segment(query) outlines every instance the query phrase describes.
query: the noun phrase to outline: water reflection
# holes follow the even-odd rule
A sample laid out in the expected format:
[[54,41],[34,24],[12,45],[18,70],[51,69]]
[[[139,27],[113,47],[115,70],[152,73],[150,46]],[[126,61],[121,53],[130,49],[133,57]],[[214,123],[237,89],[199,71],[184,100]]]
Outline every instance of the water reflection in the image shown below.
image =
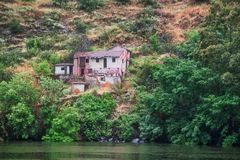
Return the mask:
[[219,148],[205,147],[181,146],[177,145],[168,145],[146,144],[137,145],[129,144],[121,144],[99,143],[70,143],[66,144],[56,143],[0,143],[0,159],[11,160],[9,159],[26,160],[30,159],[39,160],[65,160],[69,159],[74,160],[186,160],[190,159],[199,160],[240,160],[240,149],[236,148],[223,149]]

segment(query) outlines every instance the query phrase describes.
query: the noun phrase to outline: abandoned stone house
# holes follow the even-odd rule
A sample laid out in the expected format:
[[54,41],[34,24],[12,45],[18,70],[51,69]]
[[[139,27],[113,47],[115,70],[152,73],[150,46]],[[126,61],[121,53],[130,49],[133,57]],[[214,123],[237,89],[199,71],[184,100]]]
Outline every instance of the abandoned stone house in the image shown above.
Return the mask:
[[71,63],[59,63],[61,64],[56,64],[54,68],[54,72],[55,76],[59,76],[60,79],[64,79],[65,76],[68,77],[73,74],[73,64]]
[[63,77],[70,77],[71,81],[73,85],[73,89],[76,88],[83,92],[89,86],[101,86],[107,84],[114,84],[118,82],[121,83],[124,78],[126,74],[127,69],[129,65],[130,55],[130,51],[120,46],[115,47],[110,49],[106,51],[81,52],[75,52],[74,57],[73,64],[69,63],[64,63],[55,65],[55,75]]

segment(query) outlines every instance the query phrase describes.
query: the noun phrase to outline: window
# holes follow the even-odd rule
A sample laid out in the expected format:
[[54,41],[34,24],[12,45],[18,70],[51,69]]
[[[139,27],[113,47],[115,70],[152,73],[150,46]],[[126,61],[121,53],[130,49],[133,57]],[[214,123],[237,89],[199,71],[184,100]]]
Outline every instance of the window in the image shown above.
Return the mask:
[[114,63],[116,62],[116,58],[114,56],[112,59],[113,64]]
[[105,81],[105,77],[100,77],[101,82],[102,81]]
[[96,63],[100,62],[99,61],[99,58],[96,58]]
[[89,63],[89,59],[86,59],[86,63]]
[[65,69],[65,67],[61,67],[61,71],[64,71]]

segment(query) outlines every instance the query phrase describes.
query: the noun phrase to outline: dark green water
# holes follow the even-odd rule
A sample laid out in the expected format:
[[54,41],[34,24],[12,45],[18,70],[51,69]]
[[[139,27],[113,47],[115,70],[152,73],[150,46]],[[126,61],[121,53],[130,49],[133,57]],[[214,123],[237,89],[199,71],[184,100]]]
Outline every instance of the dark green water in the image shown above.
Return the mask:
[[187,160],[191,159],[198,160],[240,160],[240,148],[230,148],[226,149],[207,147],[197,147],[189,146],[169,145],[145,144],[138,145],[130,144],[120,144],[98,143],[76,143],[64,144],[52,143],[48,144],[44,143],[0,143],[0,160],[4,159],[8,160],[12,159],[23,160],[27,160],[31,159],[36,160],[95,160]]

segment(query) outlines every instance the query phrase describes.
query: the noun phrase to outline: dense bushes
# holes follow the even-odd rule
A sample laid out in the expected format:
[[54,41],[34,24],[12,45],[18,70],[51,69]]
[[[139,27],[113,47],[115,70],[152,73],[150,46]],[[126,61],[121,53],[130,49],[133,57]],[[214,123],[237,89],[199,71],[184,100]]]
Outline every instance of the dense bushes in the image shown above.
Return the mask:
[[51,127],[48,130],[46,136],[43,137],[43,140],[48,141],[67,142],[71,142],[78,139],[77,137],[80,126],[79,121],[79,113],[77,108],[71,107],[65,107],[67,108],[62,108],[61,110],[52,121],[51,123]]
[[43,76],[47,76],[51,75],[52,71],[51,73],[50,63],[49,65],[48,61],[44,60],[46,61],[41,62],[37,64],[36,65],[34,68],[35,72],[39,75]]
[[88,25],[81,21],[81,19],[75,19],[74,22],[76,27],[76,31],[79,33],[86,33],[87,29],[88,29]]
[[134,33],[144,37],[149,37],[152,33],[156,32],[155,26],[156,22],[156,20],[154,16],[154,12],[152,8],[151,7],[147,7],[149,8],[144,9],[144,11],[139,14],[134,22],[130,25],[129,30]]
[[66,6],[68,2],[68,0],[52,0],[54,5],[61,6]]
[[196,53],[198,49],[198,47],[200,43],[200,34],[197,30],[193,30],[191,31],[186,33],[186,38],[187,40],[185,42],[178,45],[177,44],[176,51],[178,55],[178,56],[188,58],[186,57],[191,58],[192,58],[194,53]]
[[19,139],[17,140],[25,139],[50,141],[67,142],[78,140],[83,138],[87,140],[99,140],[103,137],[112,137],[112,124],[111,115],[116,105],[115,101],[113,99],[109,94],[99,95],[88,94],[83,95],[70,105],[63,105],[61,100],[65,86],[63,82],[46,77],[42,77],[38,79],[26,74],[15,75],[8,83],[4,81],[0,83],[0,112],[1,122],[0,136],[6,139]]
[[219,145],[224,144],[230,141],[236,144],[235,138],[228,138],[232,135],[238,135],[239,136],[238,128],[240,123],[239,114],[240,97],[230,94],[224,94],[228,87],[224,87],[219,76],[208,68],[202,68],[198,63],[189,60],[167,59],[163,65],[144,66],[148,71],[147,75],[145,68],[142,72],[142,77],[140,74],[139,84],[143,86],[139,93],[141,108],[139,113],[143,119],[140,122],[140,131],[142,138],[151,141],[155,141],[164,142],[168,141],[172,143],[189,144],[210,144]]
[[33,136],[36,136],[35,125],[35,117],[33,113],[33,108],[39,99],[40,95],[39,90],[33,87],[34,81],[32,77],[25,74],[19,74],[21,75],[16,75],[8,82],[4,81],[0,83],[0,105],[1,115],[2,127],[4,131],[1,135],[5,138],[14,139],[27,139]]
[[0,82],[4,80],[9,80],[11,78],[12,74],[10,71],[6,70],[5,66],[1,63],[0,64]]
[[11,20],[8,24],[9,30],[12,31],[10,32],[14,34],[23,32],[23,28],[20,23],[20,21],[14,18],[14,19]]
[[79,108],[80,118],[80,125],[81,123],[80,133],[84,139],[90,140],[90,141],[94,140],[98,140],[102,137],[111,137],[111,126],[112,122],[110,121],[110,117],[116,105],[115,101],[112,98],[109,94],[105,94],[101,96],[87,95],[85,95],[79,98],[75,104],[75,107]]
[[141,3],[145,5],[156,5],[157,4],[156,0],[140,0]]
[[13,66],[22,62],[23,62],[24,59],[31,58],[33,55],[29,52],[23,52],[17,49],[8,50],[4,50],[4,49],[0,51],[0,62],[5,66]]
[[123,141],[125,142],[129,142],[133,140],[134,138],[139,137],[139,123],[140,119],[139,115],[133,112],[131,114],[127,115],[123,115],[121,116],[113,122],[113,136],[115,140]]
[[79,8],[87,11],[92,11],[104,5],[104,0],[77,0],[78,6]]
[[[22,103],[18,103],[16,106],[12,106],[11,109],[10,113],[7,116],[9,126],[12,126],[13,133],[12,131],[13,136],[16,136],[16,139],[27,139],[32,136],[35,136],[36,132],[35,124],[35,120],[36,120],[33,114],[33,112],[31,108]],[[23,118],[24,116],[24,120]]]
[[115,0],[119,3],[122,4],[126,4],[131,2],[131,0]]

